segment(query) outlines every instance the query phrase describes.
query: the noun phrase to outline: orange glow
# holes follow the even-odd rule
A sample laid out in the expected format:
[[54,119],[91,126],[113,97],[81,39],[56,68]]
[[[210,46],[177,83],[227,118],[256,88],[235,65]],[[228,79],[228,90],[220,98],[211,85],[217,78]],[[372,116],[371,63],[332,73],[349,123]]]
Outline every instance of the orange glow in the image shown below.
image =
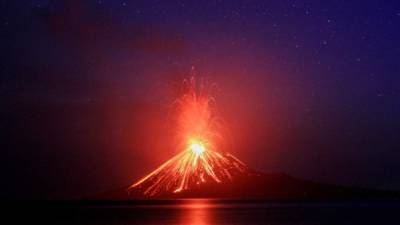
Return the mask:
[[197,83],[193,77],[184,81],[183,95],[175,102],[178,115],[177,120],[178,127],[177,131],[178,145],[180,152],[151,173],[133,184],[127,191],[138,190],[148,197],[159,195],[163,193],[178,193],[185,190],[188,190],[203,183],[212,182],[218,183],[232,179],[233,175],[247,172],[247,167],[235,157],[228,153],[222,151],[218,148],[223,140],[221,132],[221,120],[217,117],[215,107],[214,100],[210,94],[209,86],[203,82]]
[[184,147],[187,143],[200,142],[205,149],[210,149],[212,150],[217,147],[222,138],[221,129],[222,125],[221,120],[216,114],[215,103],[214,99],[211,94],[213,85],[210,84],[202,80],[197,83],[195,77],[193,77],[187,80],[184,80],[183,85],[182,94],[174,103],[177,115],[177,128],[176,132],[178,140],[180,146]]

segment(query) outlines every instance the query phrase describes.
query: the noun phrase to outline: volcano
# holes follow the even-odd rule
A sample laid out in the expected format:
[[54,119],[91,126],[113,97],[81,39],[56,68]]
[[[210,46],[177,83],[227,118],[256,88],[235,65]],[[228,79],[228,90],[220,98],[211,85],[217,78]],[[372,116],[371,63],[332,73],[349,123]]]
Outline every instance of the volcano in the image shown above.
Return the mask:
[[213,85],[209,85],[205,82],[198,82],[192,77],[183,82],[182,92],[174,102],[176,119],[176,146],[179,153],[150,173],[127,187],[104,193],[93,197],[97,199],[119,200],[138,199],[192,198],[202,197],[211,198],[240,198],[275,199],[279,200],[288,199],[338,198],[378,196],[385,196],[389,193],[359,188],[349,188],[303,180],[281,173],[261,173],[250,168],[244,163],[224,149],[226,140],[223,135],[224,127],[221,119],[217,114],[216,105],[210,89]]
[[211,85],[203,80],[198,83],[193,75],[190,79],[184,79],[182,92],[174,102],[176,119],[176,143],[177,149],[183,149],[176,155],[148,175],[131,185],[127,191],[130,193],[138,193],[148,197],[154,197],[168,195],[178,194],[195,189],[201,186],[214,184],[231,182],[235,176],[247,176],[250,172],[246,165],[234,156],[222,150],[224,145],[224,139],[222,122],[221,118],[217,115],[216,105],[212,93]]
[[128,188],[128,193],[140,193],[145,196],[152,197],[162,196],[170,194],[174,194],[195,189],[210,183],[212,184],[225,183],[231,182],[236,177],[246,176],[252,174],[245,164],[229,153],[222,153],[206,150],[199,144],[192,144],[189,149],[180,153],[162,165],[157,169]]
[[255,171],[231,154],[224,152],[218,152],[206,150],[201,144],[194,143],[186,150],[178,154],[166,162],[149,174],[128,187],[124,187],[92,197],[91,199],[104,200],[123,200],[201,198],[236,199],[241,200],[245,199],[254,200],[293,201],[311,201],[315,200],[319,201],[356,200],[400,200],[400,192],[394,191],[387,191],[356,187],[349,187],[323,183],[297,178],[284,173],[266,173]]

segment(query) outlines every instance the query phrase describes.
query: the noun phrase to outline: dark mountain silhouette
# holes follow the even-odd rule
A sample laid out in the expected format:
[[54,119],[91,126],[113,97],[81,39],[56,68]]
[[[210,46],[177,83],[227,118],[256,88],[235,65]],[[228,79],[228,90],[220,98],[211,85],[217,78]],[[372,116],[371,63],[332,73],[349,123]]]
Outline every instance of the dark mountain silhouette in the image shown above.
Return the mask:
[[294,200],[304,201],[311,200],[400,200],[400,192],[392,191],[387,191],[365,188],[338,186],[340,185],[325,184],[296,178],[283,173],[264,173],[254,172],[250,174],[236,176],[232,180],[219,183],[212,182],[199,185],[179,193],[166,192],[154,197],[149,197],[142,194],[142,192],[133,190],[128,191],[128,187],[125,187],[111,191],[105,192],[91,197],[88,199],[99,200],[123,200],[146,199],[162,199],[185,198],[215,198],[238,199],[252,199],[275,200],[279,201]]

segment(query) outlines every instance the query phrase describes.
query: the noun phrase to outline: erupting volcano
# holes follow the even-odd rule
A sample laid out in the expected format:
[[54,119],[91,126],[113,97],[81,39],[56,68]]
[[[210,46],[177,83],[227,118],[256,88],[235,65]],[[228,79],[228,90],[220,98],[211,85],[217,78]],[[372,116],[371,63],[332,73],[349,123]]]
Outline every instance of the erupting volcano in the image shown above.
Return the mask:
[[214,98],[210,95],[212,86],[203,81],[197,82],[194,77],[184,81],[182,93],[175,103],[175,107],[177,111],[177,145],[180,150],[180,152],[155,170],[129,187],[127,192],[137,192],[141,193],[145,196],[152,197],[168,194],[178,193],[196,188],[203,184],[212,183],[224,183],[232,181],[236,175],[246,175],[250,173],[246,165],[237,158],[223,150],[224,140],[222,129],[222,122],[216,114],[215,103]]
[[213,86],[203,81],[198,82],[193,77],[183,82],[183,88],[174,104],[176,123],[176,149],[178,153],[155,170],[133,184],[127,187],[120,188],[95,195],[90,199],[111,200],[129,200],[153,198],[157,199],[182,198],[210,198],[243,199],[290,200],[365,199],[400,199],[400,193],[396,192],[383,191],[326,184],[296,178],[284,173],[268,173],[258,172],[251,169],[238,159],[226,151],[226,137],[222,120],[218,117],[214,99],[211,94]]

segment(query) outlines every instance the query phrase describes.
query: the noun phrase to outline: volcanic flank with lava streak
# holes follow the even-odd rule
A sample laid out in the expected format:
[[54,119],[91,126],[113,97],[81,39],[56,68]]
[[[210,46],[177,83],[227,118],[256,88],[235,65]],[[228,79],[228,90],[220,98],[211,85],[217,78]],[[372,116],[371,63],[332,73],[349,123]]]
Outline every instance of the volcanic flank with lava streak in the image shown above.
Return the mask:
[[197,144],[192,144],[188,149],[180,153],[162,165],[157,169],[131,186],[127,191],[140,191],[147,197],[158,196],[167,193],[178,193],[187,190],[189,190],[204,183],[213,183],[230,182],[235,176],[248,173],[247,166],[229,153],[221,153],[209,150],[201,150],[204,148]]
[[222,133],[222,123],[216,114],[214,98],[209,94],[211,86],[203,81],[197,82],[193,77],[184,81],[182,95],[175,103],[177,111],[177,146],[183,150],[179,153],[152,172],[129,187],[128,192],[130,193],[134,192],[143,194],[144,196],[153,197],[169,194],[178,193],[195,188],[207,183],[225,183],[230,181],[239,175],[245,175],[250,173],[246,165],[234,156],[226,152],[221,150],[224,141]]

